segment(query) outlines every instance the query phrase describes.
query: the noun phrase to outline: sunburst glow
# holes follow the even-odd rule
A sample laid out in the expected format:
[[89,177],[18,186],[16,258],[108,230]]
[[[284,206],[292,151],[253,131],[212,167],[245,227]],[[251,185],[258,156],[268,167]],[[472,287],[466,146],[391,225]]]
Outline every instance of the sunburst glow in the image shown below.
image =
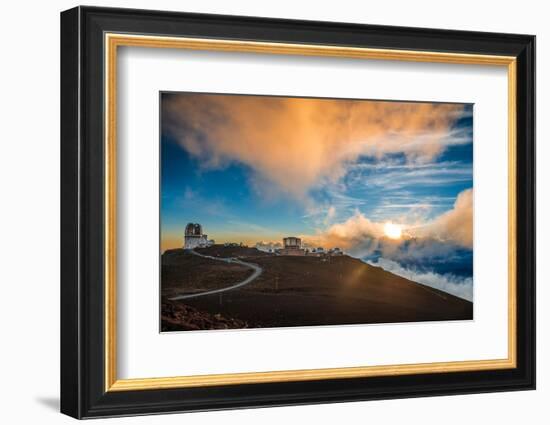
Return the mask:
[[386,236],[392,239],[400,239],[402,235],[402,230],[400,226],[396,224],[389,222],[387,222],[384,226],[384,232]]

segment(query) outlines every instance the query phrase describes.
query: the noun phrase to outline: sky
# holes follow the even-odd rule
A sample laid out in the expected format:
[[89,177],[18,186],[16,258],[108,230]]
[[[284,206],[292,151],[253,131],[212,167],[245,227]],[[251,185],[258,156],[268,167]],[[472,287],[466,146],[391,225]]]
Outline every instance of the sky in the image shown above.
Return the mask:
[[241,242],[253,246],[259,243],[269,246],[280,242],[285,236],[300,236],[308,246],[339,247],[348,254],[408,278],[472,300],[473,196],[473,106],[469,104],[307,98],[189,93],[161,93],[161,250],[182,247],[185,226],[189,222],[200,222],[209,238],[218,242]]

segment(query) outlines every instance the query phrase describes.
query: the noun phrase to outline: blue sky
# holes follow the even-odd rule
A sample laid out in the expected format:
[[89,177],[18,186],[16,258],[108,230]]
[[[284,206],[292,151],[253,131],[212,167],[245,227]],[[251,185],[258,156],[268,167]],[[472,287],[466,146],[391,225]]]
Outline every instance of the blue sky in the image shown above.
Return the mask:
[[[207,234],[218,242],[236,241],[253,245],[259,241],[278,242],[283,236],[298,235],[313,245],[339,244],[350,254],[374,263],[385,261],[386,268],[405,268],[408,272],[433,273],[454,279],[459,276],[472,280],[471,191],[473,183],[473,105],[266,97],[258,96],[205,95],[191,93],[162,95],[161,168],[161,229],[163,249],[181,246],[185,224],[199,221]],[[423,239],[422,250],[441,245],[452,248],[447,257],[440,258],[432,253],[425,259],[406,254],[418,238]],[[398,241],[391,241],[384,235],[383,225],[389,222],[397,224],[404,233]],[[471,283],[467,294],[458,293],[466,298],[471,298]],[[397,243],[400,249],[388,249]]]
[[[188,222],[200,222],[208,233],[220,242],[240,241],[239,236],[255,235],[253,240],[245,240],[249,243],[268,239],[274,235],[290,234],[313,230],[310,221],[305,218],[302,205],[291,203],[284,199],[265,199],[252,189],[249,183],[254,176],[246,165],[235,163],[220,169],[203,169],[199,160],[190,156],[168,137],[163,137],[162,158],[162,191],[161,214],[163,231],[179,234],[182,239],[185,226]],[[226,239],[222,235],[234,235],[236,239]]]

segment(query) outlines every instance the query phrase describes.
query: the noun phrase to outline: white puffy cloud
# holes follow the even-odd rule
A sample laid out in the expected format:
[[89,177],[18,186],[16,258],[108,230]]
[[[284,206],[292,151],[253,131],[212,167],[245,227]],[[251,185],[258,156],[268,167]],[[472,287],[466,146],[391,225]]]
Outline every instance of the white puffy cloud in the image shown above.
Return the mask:
[[383,269],[405,278],[443,291],[467,300],[473,301],[473,281],[472,277],[461,277],[450,274],[441,274],[430,271],[419,271],[412,267],[404,267],[398,262],[383,258],[379,258],[375,262],[368,262],[372,265],[384,268]]

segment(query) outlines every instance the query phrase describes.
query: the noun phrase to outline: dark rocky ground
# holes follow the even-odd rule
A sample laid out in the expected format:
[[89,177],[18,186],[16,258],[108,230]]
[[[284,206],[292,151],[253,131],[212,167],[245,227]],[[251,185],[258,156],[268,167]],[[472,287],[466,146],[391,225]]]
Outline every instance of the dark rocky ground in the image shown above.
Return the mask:
[[162,331],[200,330],[221,329],[229,329],[244,328],[248,327],[247,322],[237,319],[227,318],[218,313],[214,314],[197,310],[197,309],[175,301],[164,300],[161,307],[162,311]]
[[256,280],[244,287],[228,292],[178,301],[167,301],[168,297],[178,294],[197,292],[230,285],[246,278],[253,271],[241,265],[226,263],[193,255],[181,250],[167,251],[162,258],[162,290],[163,300],[162,317],[163,329],[168,330],[302,326],[454,320],[467,320],[473,318],[473,303],[406,279],[348,256],[324,258],[308,257],[276,256],[259,251],[254,248],[216,246],[196,250],[202,254],[217,257],[238,257],[246,261],[260,265],[265,271]]

